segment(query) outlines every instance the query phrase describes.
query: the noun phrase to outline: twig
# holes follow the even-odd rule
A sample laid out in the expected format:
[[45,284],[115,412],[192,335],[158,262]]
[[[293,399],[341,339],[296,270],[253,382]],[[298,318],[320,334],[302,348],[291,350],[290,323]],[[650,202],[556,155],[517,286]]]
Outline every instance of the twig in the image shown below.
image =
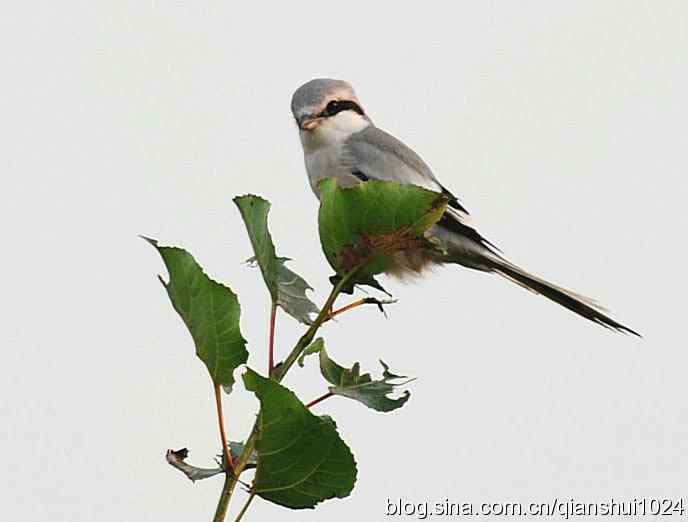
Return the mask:
[[276,319],[277,303],[273,301],[271,308],[269,331],[269,352],[268,371],[268,375],[271,375],[274,367],[274,343],[275,335]]
[[381,301],[375,298],[371,297],[364,298],[359,299],[351,303],[336,310],[330,311],[325,321],[328,321],[332,319],[336,316],[345,312],[363,305],[370,304],[375,304],[384,315],[384,310],[383,305],[396,303],[396,300],[385,300]]
[[228,508],[235,486],[239,482],[238,478],[246,467],[254,450],[258,434],[258,418],[253,426],[251,434],[246,442],[245,446],[234,467],[234,473],[226,473],[225,480],[216,511],[213,522],[224,522]]
[[333,392],[329,392],[317,398],[305,405],[308,409],[315,405],[323,401],[332,396],[333,396]]
[[358,267],[344,275],[334,287],[313,323],[300,339],[284,361],[276,371],[275,380],[280,383],[288,371],[297,360],[303,350],[310,344],[321,325],[326,322],[333,305],[342,290],[348,286],[357,273]]
[[222,398],[221,394],[222,392],[220,384],[214,384],[216,404],[218,421],[223,454],[224,460],[230,470],[233,470],[234,465],[231,453],[229,448],[225,431],[222,404]]
[[[303,351],[311,342],[321,325],[327,320],[328,314],[340,293],[356,275],[358,269],[354,269],[345,275],[333,288],[315,320],[298,341],[283,363],[273,368],[273,377],[277,382],[281,381]],[[228,470],[213,521],[218,522],[224,522],[231,498],[239,477],[245,468],[251,455],[254,450],[258,434],[260,415],[254,424],[251,434],[247,440],[243,450],[232,471]]]
[[218,503],[214,517],[212,522],[224,522],[231,497],[232,492],[237,482],[231,474],[226,473],[222,491]]
[[235,522],[240,522],[252,501],[255,496],[255,492],[251,492],[246,502],[239,513],[236,519],[235,518]]

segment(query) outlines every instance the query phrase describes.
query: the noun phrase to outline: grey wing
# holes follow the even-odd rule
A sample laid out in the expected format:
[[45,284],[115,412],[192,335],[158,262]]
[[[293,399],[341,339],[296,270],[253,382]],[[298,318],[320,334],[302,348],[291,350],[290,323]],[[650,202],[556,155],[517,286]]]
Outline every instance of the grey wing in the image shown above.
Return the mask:
[[411,149],[395,137],[378,128],[371,125],[363,130],[350,136],[345,142],[342,157],[343,166],[348,167],[354,175],[362,175],[368,178],[411,184],[442,193],[448,197],[450,206],[464,217],[468,212],[461,204],[456,196],[447,190],[435,177],[425,162]]
[[342,163],[341,167],[347,169],[354,176],[363,181],[367,179],[375,179],[415,185],[444,194],[449,200],[449,208],[437,225],[450,232],[467,238],[492,251],[495,246],[479,234],[468,222],[468,212],[454,195],[445,188],[435,177],[425,162],[412,150],[393,136],[378,128],[371,125],[363,130],[350,136],[345,142],[341,158]]

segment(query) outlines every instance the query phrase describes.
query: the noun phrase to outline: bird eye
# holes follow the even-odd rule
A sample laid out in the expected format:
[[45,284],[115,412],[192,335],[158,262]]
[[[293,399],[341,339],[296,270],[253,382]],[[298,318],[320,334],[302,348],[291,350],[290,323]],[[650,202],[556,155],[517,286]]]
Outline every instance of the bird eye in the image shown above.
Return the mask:
[[341,104],[337,100],[333,100],[328,103],[325,110],[326,114],[326,115],[331,116],[336,114],[342,110]]
[[327,104],[326,108],[322,111],[321,116],[326,117],[330,117],[335,115],[339,113],[346,110],[351,110],[361,115],[365,115],[363,111],[358,104],[353,101],[347,100],[332,100]]

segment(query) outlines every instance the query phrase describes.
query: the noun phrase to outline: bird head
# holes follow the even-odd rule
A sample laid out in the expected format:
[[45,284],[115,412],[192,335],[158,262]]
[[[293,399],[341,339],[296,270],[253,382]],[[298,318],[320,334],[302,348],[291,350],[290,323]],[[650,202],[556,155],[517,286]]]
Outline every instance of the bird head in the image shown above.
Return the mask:
[[364,111],[351,85],[345,81],[329,79],[314,79],[299,87],[293,95],[291,104],[292,114],[299,129],[302,142],[305,147],[331,144],[345,139],[350,135],[363,129],[372,123]]

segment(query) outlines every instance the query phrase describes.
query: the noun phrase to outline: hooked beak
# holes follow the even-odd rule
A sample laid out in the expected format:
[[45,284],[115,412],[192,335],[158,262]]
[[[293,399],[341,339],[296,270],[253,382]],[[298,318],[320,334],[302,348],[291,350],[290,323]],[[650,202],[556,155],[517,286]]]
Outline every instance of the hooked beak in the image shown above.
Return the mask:
[[317,116],[312,116],[304,115],[299,120],[299,128],[306,131],[310,131],[318,127],[321,123],[324,118]]

